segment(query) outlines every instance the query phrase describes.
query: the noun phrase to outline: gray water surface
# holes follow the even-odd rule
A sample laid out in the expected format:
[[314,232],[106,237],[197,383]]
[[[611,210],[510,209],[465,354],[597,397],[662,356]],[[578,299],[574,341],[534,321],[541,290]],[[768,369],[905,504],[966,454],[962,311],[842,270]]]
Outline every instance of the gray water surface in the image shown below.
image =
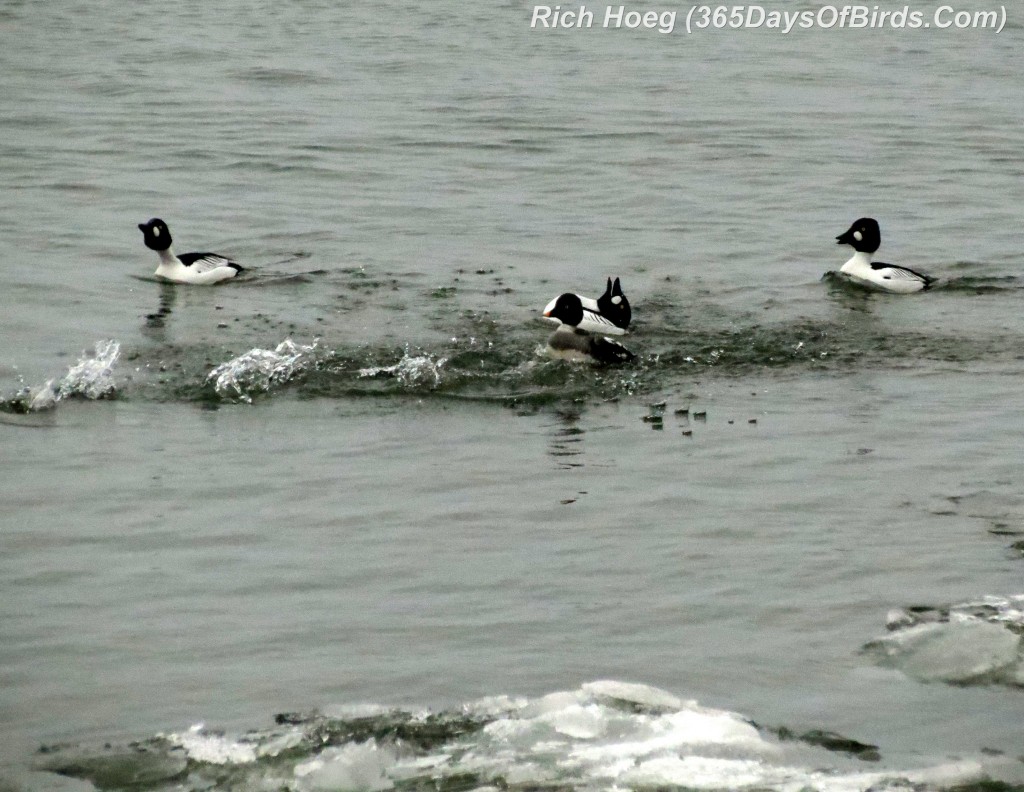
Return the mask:
[[[725,32],[530,31],[527,5],[187,3],[153,7],[102,2],[66,5],[13,3],[0,11],[2,246],[0,302],[0,493],[0,754],[11,773],[23,773],[40,745],[126,743],[200,722],[237,732],[264,726],[277,712],[366,703],[454,712],[465,702],[506,693],[536,697],[602,678],[644,683],[777,727],[830,729],[876,745],[894,768],[983,755],[1019,756],[1024,697],[1014,685],[931,683],[878,665],[858,650],[884,632],[888,611],[1021,594],[1020,518],[1021,359],[1022,29],[1012,10],[1005,30]],[[624,342],[641,357],[634,367],[595,370],[547,362],[536,353],[550,329],[537,314],[561,290],[597,294],[609,274],[622,277],[636,320]],[[864,294],[829,276],[849,255],[833,238],[865,214],[882,223],[882,257],[944,278],[941,288],[912,298]],[[160,285],[136,225],[156,215],[168,221],[178,249],[229,253],[250,269],[239,281],[208,289]],[[117,342],[101,376],[96,343]],[[222,388],[208,375],[224,364],[234,379]],[[268,375],[245,355],[267,349]]]

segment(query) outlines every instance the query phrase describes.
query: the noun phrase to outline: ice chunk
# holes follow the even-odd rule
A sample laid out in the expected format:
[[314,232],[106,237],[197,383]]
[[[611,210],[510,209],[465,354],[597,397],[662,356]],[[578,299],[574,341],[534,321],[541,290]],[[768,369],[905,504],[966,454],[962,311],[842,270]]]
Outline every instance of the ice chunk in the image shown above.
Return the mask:
[[388,751],[379,748],[373,739],[363,743],[351,743],[335,749],[326,750],[313,760],[297,765],[293,772],[300,781],[300,788],[312,792],[343,790],[347,792],[379,792],[393,788],[393,783],[387,775],[387,770],[395,761],[394,756]]
[[642,684],[622,682],[607,680],[599,680],[582,685],[582,690],[597,699],[607,699],[632,704],[644,709],[653,710],[679,710],[683,705],[683,701],[672,694],[660,689]]
[[664,756],[644,761],[620,776],[617,782],[633,787],[682,787],[688,789],[735,789],[748,786],[764,784],[766,780],[766,767],[759,762],[748,760],[722,759],[693,756]]
[[754,726],[729,712],[694,708],[637,722],[633,731],[612,743],[590,746],[576,746],[570,753],[575,758],[593,762],[605,759],[633,757],[639,759],[665,753],[684,753],[699,748],[715,751],[738,748],[759,753],[769,753],[774,751],[773,747],[763,739]]
[[[89,780],[94,788],[105,789],[147,788],[170,782],[184,776],[187,766],[185,757],[179,752],[171,752],[155,749],[152,745],[123,748],[113,748],[91,755],[73,750],[61,752],[42,763],[40,769],[72,778]],[[26,789],[38,789],[37,784]],[[0,788],[6,788],[0,780]]]
[[558,733],[578,739],[592,739],[602,735],[605,731],[607,724],[607,719],[598,707],[593,705],[585,707],[575,704],[549,715],[546,719]]
[[939,681],[953,683],[1008,681],[1016,675],[1019,662],[1020,636],[1000,624],[975,619],[961,618],[952,621],[919,624],[896,632],[871,642],[864,647],[865,652],[873,655],[882,663],[899,669],[913,678],[923,681]]

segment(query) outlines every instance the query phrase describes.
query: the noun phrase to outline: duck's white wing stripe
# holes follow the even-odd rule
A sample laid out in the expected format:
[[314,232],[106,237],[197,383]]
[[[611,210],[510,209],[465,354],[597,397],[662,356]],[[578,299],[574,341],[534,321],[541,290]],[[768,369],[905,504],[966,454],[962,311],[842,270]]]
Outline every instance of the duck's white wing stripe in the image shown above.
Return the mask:
[[905,267],[879,262],[873,262],[870,267],[884,279],[899,280],[904,280],[916,282],[926,283],[932,280],[930,277]]
[[221,255],[210,253],[203,253],[199,254],[185,254],[179,257],[183,264],[198,273],[202,273],[222,267],[230,266],[234,263],[229,259]]
[[901,279],[915,281],[922,281],[926,280],[923,276],[915,272],[900,267],[890,266],[883,270],[886,275],[895,279]]
[[613,322],[594,310],[584,309],[584,316],[578,327],[586,331],[602,334],[621,335],[625,335],[625,330],[616,326]]

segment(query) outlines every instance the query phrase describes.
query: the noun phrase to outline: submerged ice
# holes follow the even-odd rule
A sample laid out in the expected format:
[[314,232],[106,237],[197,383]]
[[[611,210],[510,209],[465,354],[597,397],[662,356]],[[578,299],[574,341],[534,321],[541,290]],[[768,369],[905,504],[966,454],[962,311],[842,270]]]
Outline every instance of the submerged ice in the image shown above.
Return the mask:
[[1024,633],[1024,594],[1008,597],[987,596],[981,600],[942,607],[899,610],[890,613],[886,622],[891,633],[867,643],[863,651],[881,665],[895,668],[919,681],[958,684],[1002,684],[1024,687],[1024,654],[1021,637]]

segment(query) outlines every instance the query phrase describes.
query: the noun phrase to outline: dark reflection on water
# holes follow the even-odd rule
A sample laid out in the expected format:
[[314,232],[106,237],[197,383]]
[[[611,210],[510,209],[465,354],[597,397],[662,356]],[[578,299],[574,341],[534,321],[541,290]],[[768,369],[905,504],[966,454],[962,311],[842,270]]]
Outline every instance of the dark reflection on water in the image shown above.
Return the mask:
[[579,426],[582,411],[574,409],[557,409],[555,413],[556,423],[546,425],[551,432],[548,444],[548,455],[555,458],[559,468],[566,470],[585,466],[581,458],[584,452],[585,430]]
[[154,312],[146,315],[143,332],[149,337],[155,340],[163,340],[163,331],[167,318],[171,315],[177,296],[178,287],[170,283],[161,283],[160,288],[158,309]]

